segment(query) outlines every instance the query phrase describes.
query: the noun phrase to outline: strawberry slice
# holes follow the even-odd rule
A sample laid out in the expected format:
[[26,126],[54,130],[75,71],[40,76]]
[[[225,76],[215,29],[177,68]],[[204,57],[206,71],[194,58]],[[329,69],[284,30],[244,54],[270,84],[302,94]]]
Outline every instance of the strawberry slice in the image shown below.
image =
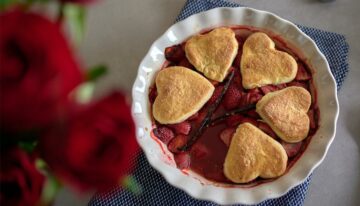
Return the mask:
[[197,119],[199,115],[199,114],[197,111],[196,113],[189,117],[187,120],[191,121]]
[[234,133],[235,133],[236,129],[234,128],[227,128],[223,130],[220,134],[220,138],[224,143],[225,145],[229,147]]
[[185,152],[181,152],[183,153],[176,154],[174,155],[174,159],[177,166],[177,168],[182,169],[188,169],[190,167],[191,159],[189,154]]
[[234,76],[233,81],[232,83],[236,86],[242,91],[244,90],[242,83],[242,79],[241,75],[240,70],[241,69],[237,68],[232,67],[232,68],[234,71]]
[[302,142],[294,143],[289,143],[282,141],[281,140],[281,144],[284,148],[289,158],[291,158],[297,155],[299,152],[301,148],[303,143]]
[[302,82],[294,81],[286,84],[288,85],[286,86],[295,86],[302,87],[307,90],[308,90],[308,86],[306,82]]
[[224,97],[223,104],[224,102],[224,107],[228,110],[230,110],[235,108],[238,106],[239,106],[242,96],[242,92],[238,87],[233,84],[231,84],[228,89]]
[[272,92],[277,90],[279,89],[275,86],[273,85],[268,85],[264,86],[260,88],[264,95],[270,92]]
[[259,119],[260,117],[258,113],[257,113],[255,109],[251,110],[250,110],[246,113],[247,115],[248,116],[255,119]]
[[244,117],[245,116],[243,116],[239,114],[235,114],[237,115],[228,116],[230,117],[226,118],[226,124],[229,126],[236,126],[241,123],[241,122]]
[[307,112],[310,122],[310,127],[311,129],[315,129],[316,128],[316,124],[314,114],[314,110],[309,110],[308,113]]
[[272,137],[275,138],[277,137],[275,132],[273,131],[269,125],[265,123],[260,121],[259,123],[258,121],[258,128],[260,129],[267,134]]
[[168,126],[174,130],[176,134],[181,134],[188,135],[191,130],[191,124],[189,122],[185,121],[177,124],[166,125]]
[[232,66],[236,67],[237,68],[241,67],[240,66],[241,59],[242,53],[242,48],[239,47],[237,54],[232,64]]
[[187,58],[182,59],[179,63],[178,66],[182,66],[190,69],[194,69],[194,66],[189,62]]
[[258,93],[250,94],[252,93],[250,93],[247,95],[250,95],[248,104],[253,104],[258,102],[258,101],[264,96]]
[[207,114],[207,113],[204,109],[199,111],[197,116],[193,121],[197,124],[199,124],[203,121]]
[[284,83],[280,84],[276,85],[276,86],[278,89],[279,90],[286,88],[286,84]]
[[150,89],[149,95],[149,99],[150,103],[154,103],[155,100],[157,96],[157,91],[156,87],[154,87]]
[[170,140],[172,140],[174,137],[175,136],[172,130],[169,128],[165,126],[160,126],[158,127],[153,129],[153,132],[156,137],[161,140],[164,144],[168,144]]
[[165,48],[165,57],[168,61],[175,62],[179,62],[185,58],[185,53],[181,46],[182,45],[176,45],[169,47]]
[[303,64],[302,63],[298,63],[298,69],[295,79],[299,81],[299,80],[302,81],[303,81],[311,79],[311,75],[307,72]]
[[178,148],[183,147],[187,142],[189,138],[187,136],[183,135],[178,135],[175,137],[169,142],[168,147],[169,151],[174,152],[172,153],[177,153],[182,152],[178,150]]
[[241,123],[247,123],[245,122],[253,124],[255,126],[259,125],[258,124],[258,121],[254,120],[256,119],[246,117],[242,119]]
[[204,145],[200,143],[195,143],[191,148],[191,152],[190,150],[192,157],[193,157],[197,159],[201,159],[205,157],[209,154],[209,149]]
[[216,103],[214,102],[218,99],[222,92],[223,88],[223,86],[221,85],[219,86],[217,86],[214,91],[213,95],[211,97],[208,101],[208,104],[211,104]]
[[241,106],[245,106],[251,104],[257,103],[257,102],[264,96],[259,93],[255,92],[251,93],[248,93],[243,95],[241,99],[240,104]]

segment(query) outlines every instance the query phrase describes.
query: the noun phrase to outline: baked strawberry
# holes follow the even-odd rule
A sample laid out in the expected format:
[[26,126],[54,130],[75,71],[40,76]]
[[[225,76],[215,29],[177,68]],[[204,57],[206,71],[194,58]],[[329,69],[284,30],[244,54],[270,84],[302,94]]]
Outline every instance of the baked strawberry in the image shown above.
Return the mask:
[[216,87],[213,94],[209,100],[208,99],[208,104],[212,104],[215,103],[215,102],[220,96],[222,92],[223,88],[223,87],[224,86],[220,85]]
[[169,127],[173,129],[174,130],[176,134],[181,134],[188,135],[191,130],[191,124],[189,122],[185,121],[177,124],[166,125]]
[[169,151],[174,152],[172,153],[177,153],[182,152],[178,149],[184,146],[187,142],[189,138],[187,136],[183,135],[178,135],[175,137],[169,142],[168,147]]
[[237,68],[241,67],[240,66],[241,59],[242,53],[242,48],[239,47],[237,54],[232,64],[232,66],[236,67]]
[[312,129],[316,128],[316,124],[314,114],[314,110],[310,109],[312,110],[309,110],[307,114],[308,114],[310,122],[310,128]]
[[255,119],[259,119],[260,117],[258,113],[257,113],[255,109],[251,109],[253,110],[250,110],[246,113],[247,115],[248,116]]
[[258,102],[258,101],[264,96],[259,93],[256,92],[250,93],[250,92],[243,95],[242,96],[240,103],[241,106],[245,106],[250,104],[254,104]]
[[241,121],[241,123],[247,123],[245,122],[253,124],[255,126],[259,125],[258,124],[258,120],[257,122],[256,120],[252,118],[244,117]]
[[272,137],[275,138],[277,137],[275,132],[273,131],[269,125],[263,122],[259,121],[258,124],[258,128],[260,129],[267,134]]
[[150,88],[149,97],[149,99],[150,103],[154,103],[155,100],[157,96],[157,91],[156,87],[152,87],[154,88]]
[[286,84],[284,83],[280,84],[276,85],[276,86],[278,89],[279,90],[286,88]]
[[278,88],[276,86],[272,85],[265,85],[267,86],[260,87],[260,89],[263,93],[264,95],[270,92],[272,92],[278,90]]
[[185,58],[185,53],[181,46],[182,45],[176,45],[169,47],[165,48],[165,57],[168,61],[175,62],[179,62]]
[[153,132],[156,137],[161,140],[164,144],[168,144],[170,140],[172,140],[174,137],[175,136],[172,130],[169,128],[165,126],[160,126],[158,127],[153,129]]
[[235,108],[238,106],[239,106],[242,96],[242,92],[238,87],[233,84],[231,84],[228,89],[228,90],[225,95],[223,102],[224,106],[227,110],[230,110]]
[[232,67],[232,68],[234,71],[234,75],[232,84],[234,84],[236,86],[242,91],[244,90],[242,83],[242,79],[240,71],[240,69]]
[[199,114],[197,111],[196,113],[189,117],[187,120],[191,121],[196,119],[197,117],[198,119]]
[[187,58],[182,59],[179,63],[178,66],[182,66],[190,69],[194,69],[194,66],[189,62]]
[[294,81],[286,84],[288,85],[286,86],[295,86],[302,87],[307,90],[308,90],[308,86],[306,82],[302,82]]
[[220,138],[224,143],[226,146],[230,146],[231,140],[233,136],[234,132],[235,134],[236,129],[231,127],[232,128],[227,128],[223,130],[220,134]]
[[191,147],[191,151],[190,152],[192,156],[193,157],[197,159],[200,159],[208,155],[209,153],[209,149],[204,145],[200,143],[196,143]]
[[189,154],[185,152],[181,152],[183,153],[176,154],[174,155],[174,159],[177,166],[177,168],[182,169],[186,169],[190,167],[191,159]]
[[295,79],[299,81],[299,80],[302,81],[311,79],[311,76],[307,71],[302,63],[298,63],[298,69]]
[[237,126],[239,123],[240,125],[240,123],[244,117],[244,116],[240,114],[235,114],[237,115],[233,115],[226,118],[226,123],[227,125],[232,127],[233,126]]
[[296,156],[299,152],[302,146],[303,142],[293,143],[289,143],[282,141],[281,142],[281,143],[285,150],[289,158]]

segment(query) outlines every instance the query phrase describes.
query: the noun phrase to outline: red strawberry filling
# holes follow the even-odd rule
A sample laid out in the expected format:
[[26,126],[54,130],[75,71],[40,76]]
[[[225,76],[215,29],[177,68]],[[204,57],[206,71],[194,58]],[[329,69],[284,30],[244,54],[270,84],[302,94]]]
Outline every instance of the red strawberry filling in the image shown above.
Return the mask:
[[[183,169],[190,169],[207,178],[214,181],[226,183],[231,183],[223,174],[223,165],[229,145],[238,125],[246,122],[251,123],[276,140],[280,142],[286,151],[290,161],[296,161],[294,157],[298,155],[302,152],[309,141],[305,141],[297,143],[287,143],[279,139],[271,127],[262,120],[254,108],[254,106],[265,94],[283,89],[290,86],[297,86],[302,87],[310,91],[313,96],[313,102],[308,114],[310,121],[310,129],[309,136],[313,135],[316,131],[318,126],[319,112],[316,101],[316,94],[312,78],[312,74],[305,63],[295,56],[298,62],[298,71],[294,81],[285,84],[273,85],[268,85],[258,88],[247,90],[243,88],[240,70],[240,64],[242,53],[242,46],[248,35],[236,33],[236,38],[239,44],[239,48],[229,73],[234,72],[234,76],[228,86],[227,90],[223,94],[225,82],[219,82],[208,79],[215,87],[214,93],[203,108],[183,122],[177,124],[167,125],[163,125],[156,123],[156,127],[153,131],[154,135],[165,144],[174,155],[174,159],[178,168]],[[194,69],[194,67],[187,59],[184,50],[185,42],[181,44],[165,48],[165,57],[167,61],[164,65],[167,67],[176,65]],[[208,111],[210,107],[217,104],[216,103],[220,98],[220,105],[210,116],[209,121],[202,131],[199,137],[188,149],[185,149],[193,136],[199,129],[199,128],[209,116]],[[149,89],[149,101],[152,105],[158,93],[155,86]],[[277,49],[287,51],[290,49],[277,45]],[[248,108],[243,111],[242,108]]]
[[187,135],[190,133],[191,128],[191,124],[189,122],[185,121],[184,122],[176,124],[168,125],[168,126],[174,130],[176,134],[180,134]]
[[299,152],[302,146],[302,142],[294,143],[289,143],[282,141],[281,142],[281,143],[285,150],[289,158],[291,158],[297,155]]
[[172,130],[169,128],[165,126],[160,126],[154,129],[153,130],[154,135],[160,139],[164,144],[168,144],[170,140],[172,140],[174,137],[175,136]]
[[191,159],[189,154],[185,152],[177,154],[174,155],[174,159],[178,168],[181,169],[188,169],[190,167]]
[[296,75],[295,80],[301,81],[310,80],[311,78],[311,76],[307,71],[302,63],[298,63],[298,70]]
[[229,147],[231,142],[232,137],[236,130],[236,128],[227,128],[223,130],[220,134],[220,138],[223,142],[225,145]]
[[165,53],[164,51],[165,57],[168,61],[177,63],[184,59],[185,57],[185,53],[181,46],[182,45],[177,45],[173,46],[165,48]]
[[184,146],[187,142],[189,138],[187,137],[189,136],[182,135],[178,135],[170,141],[168,145],[168,149],[172,152],[175,153],[177,153],[181,152],[180,148]]

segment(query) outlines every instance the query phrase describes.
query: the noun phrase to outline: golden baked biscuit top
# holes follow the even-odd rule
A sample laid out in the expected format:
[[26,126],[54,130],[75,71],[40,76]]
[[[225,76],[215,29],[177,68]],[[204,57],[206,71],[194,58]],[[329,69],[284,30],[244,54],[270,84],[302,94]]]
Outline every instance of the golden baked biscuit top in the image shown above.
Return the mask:
[[213,93],[214,87],[208,80],[198,73],[187,68],[179,66],[174,66],[161,70],[157,75],[156,80],[156,84],[158,95],[153,104],[153,115],[156,120],[162,124],[173,124],[182,122],[198,111],[209,100]]
[[236,39],[235,34],[232,29],[228,28],[217,28],[206,34],[201,35],[201,34],[193,36],[186,42],[185,49],[186,56],[189,61],[196,69],[204,74],[207,78],[221,82],[223,81],[227,74],[237,53],[238,49],[238,44]]
[[256,110],[265,122],[267,122],[269,125],[279,137],[285,141],[291,143],[301,141],[308,136],[310,120],[306,112],[309,110],[311,103],[311,96],[309,92],[304,88],[295,86],[291,86],[284,89],[266,94],[256,105]]
[[297,71],[297,64],[295,60],[292,56],[285,52],[280,51],[275,49],[275,43],[264,33],[258,32],[249,36],[246,40],[243,46],[243,51],[240,64],[240,68],[242,76],[242,81],[244,88],[249,89],[266,85],[271,84],[277,84],[286,83],[291,81],[295,78]]
[[285,172],[288,158],[285,150],[278,142],[250,123],[244,123],[239,125],[234,135],[233,135],[231,143],[224,162],[224,173],[227,178],[233,182],[238,183],[247,183],[259,177],[266,178],[272,178],[280,176]]

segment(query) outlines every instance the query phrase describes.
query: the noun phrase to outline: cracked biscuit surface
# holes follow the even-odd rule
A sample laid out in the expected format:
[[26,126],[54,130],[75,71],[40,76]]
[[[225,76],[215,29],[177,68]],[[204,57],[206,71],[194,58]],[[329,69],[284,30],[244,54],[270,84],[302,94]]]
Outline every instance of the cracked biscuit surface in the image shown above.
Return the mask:
[[256,111],[261,117],[274,131],[281,139],[287,142],[293,143],[301,141],[307,137],[309,131],[310,121],[307,112],[309,110],[311,103],[311,96],[309,92],[304,88],[295,86],[291,86],[284,89],[266,94],[256,105]]
[[266,34],[261,32],[257,32],[249,36],[246,40],[243,46],[243,51],[240,64],[240,68],[242,76],[242,81],[244,88],[249,89],[271,84],[275,84],[275,85],[292,81],[295,77],[297,72],[297,64],[295,60],[292,56],[285,52],[280,51],[275,49],[275,44]]
[[235,183],[247,183],[259,177],[266,178],[272,178],[280,176],[285,172],[288,158],[286,152],[280,143],[279,143],[271,137],[266,134],[260,129],[249,123],[244,123],[239,125],[235,133],[232,138],[231,143],[224,162],[224,175],[230,180]]
[[155,119],[162,124],[173,124],[182,122],[197,112],[211,97],[214,91],[214,86],[205,78],[198,73],[187,68],[179,66],[173,66],[162,70],[158,73],[155,81],[158,94],[153,104],[152,112]]
[[232,29],[228,28],[217,28],[206,34],[201,35],[196,35],[192,37],[186,42],[185,49],[186,56],[189,61],[196,69],[202,73],[208,78],[217,81],[222,82],[226,76],[238,51],[238,43],[235,37],[235,34]]

